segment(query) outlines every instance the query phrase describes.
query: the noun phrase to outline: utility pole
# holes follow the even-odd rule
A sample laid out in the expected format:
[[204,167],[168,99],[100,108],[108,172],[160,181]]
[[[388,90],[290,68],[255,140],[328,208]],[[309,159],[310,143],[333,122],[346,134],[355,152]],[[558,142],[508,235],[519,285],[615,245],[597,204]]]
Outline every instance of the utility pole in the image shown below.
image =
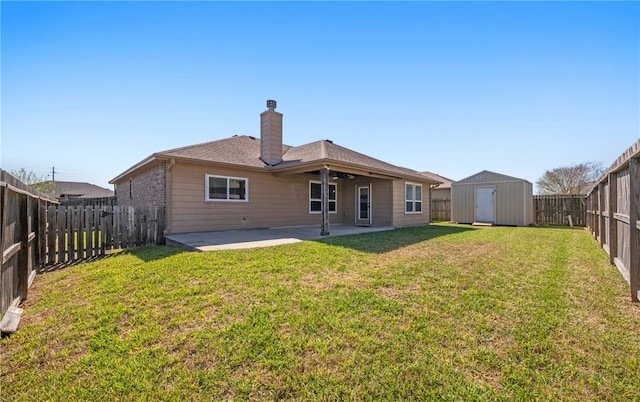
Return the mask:
[[55,176],[56,170],[55,172],[55,167],[52,167],[52,181],[56,182],[55,181]]

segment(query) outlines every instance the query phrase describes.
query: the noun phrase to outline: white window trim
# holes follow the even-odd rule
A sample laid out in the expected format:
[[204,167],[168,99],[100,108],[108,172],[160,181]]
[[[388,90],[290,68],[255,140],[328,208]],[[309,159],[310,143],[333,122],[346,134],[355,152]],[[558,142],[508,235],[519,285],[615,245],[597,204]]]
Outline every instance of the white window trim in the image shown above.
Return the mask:
[[[424,209],[424,202],[423,197],[424,193],[422,184],[409,182],[405,182],[404,190],[405,192],[405,202],[404,204],[405,214],[409,215],[418,214],[422,214]],[[407,193],[406,189],[407,185],[413,185],[413,199],[407,199]],[[420,192],[421,196],[420,200],[416,200],[415,196],[417,191],[415,191],[416,187],[420,187],[421,188]],[[413,207],[413,211],[407,211],[406,204],[408,202],[412,202]],[[416,201],[418,201],[421,203],[421,211],[415,211],[415,207]]]
[[[238,177],[219,175],[205,174],[205,202],[249,202],[249,179],[244,177]],[[213,199],[209,198],[209,186],[210,178],[222,178],[227,179],[227,199]],[[245,182],[245,199],[229,199],[229,179],[242,180]]]
[[[321,199],[319,199],[311,198],[311,186],[313,183],[321,185],[321,181],[316,181],[310,180],[309,183],[308,191],[309,197],[308,210],[309,208],[309,214],[321,214],[322,211],[312,211],[311,208],[311,202],[314,201],[321,202]],[[330,214],[337,214],[338,212],[338,205],[337,201],[338,191],[338,186],[337,182],[329,182],[329,185],[331,185],[335,186],[335,192],[336,198],[335,200],[331,200],[331,202],[335,202],[336,207],[336,211],[329,211]]]

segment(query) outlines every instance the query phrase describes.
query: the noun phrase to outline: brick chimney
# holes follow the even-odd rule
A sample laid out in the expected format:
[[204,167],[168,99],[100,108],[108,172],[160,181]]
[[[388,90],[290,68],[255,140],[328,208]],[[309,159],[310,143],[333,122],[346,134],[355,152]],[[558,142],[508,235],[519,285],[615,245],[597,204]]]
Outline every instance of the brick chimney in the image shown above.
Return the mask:
[[282,161],[283,148],[282,133],[283,114],[275,111],[276,105],[276,100],[267,100],[267,110],[260,114],[261,126],[261,159],[269,165],[274,165]]

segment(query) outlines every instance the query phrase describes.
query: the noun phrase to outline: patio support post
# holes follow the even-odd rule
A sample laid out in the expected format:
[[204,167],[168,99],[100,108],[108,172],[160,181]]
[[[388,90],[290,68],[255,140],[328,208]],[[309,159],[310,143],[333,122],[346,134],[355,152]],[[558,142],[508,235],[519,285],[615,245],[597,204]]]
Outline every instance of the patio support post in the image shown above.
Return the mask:
[[321,169],[321,215],[322,217],[321,236],[326,236],[330,234],[329,229],[329,168],[325,167],[324,169]]

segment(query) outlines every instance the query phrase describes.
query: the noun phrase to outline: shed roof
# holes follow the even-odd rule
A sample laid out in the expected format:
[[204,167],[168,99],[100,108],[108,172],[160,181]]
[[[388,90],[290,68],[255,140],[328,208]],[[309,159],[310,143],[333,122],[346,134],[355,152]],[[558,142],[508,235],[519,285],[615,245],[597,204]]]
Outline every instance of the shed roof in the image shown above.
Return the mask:
[[453,185],[456,185],[472,183],[478,183],[480,182],[485,183],[523,181],[532,184],[524,179],[514,177],[486,170],[482,171],[453,183]]

